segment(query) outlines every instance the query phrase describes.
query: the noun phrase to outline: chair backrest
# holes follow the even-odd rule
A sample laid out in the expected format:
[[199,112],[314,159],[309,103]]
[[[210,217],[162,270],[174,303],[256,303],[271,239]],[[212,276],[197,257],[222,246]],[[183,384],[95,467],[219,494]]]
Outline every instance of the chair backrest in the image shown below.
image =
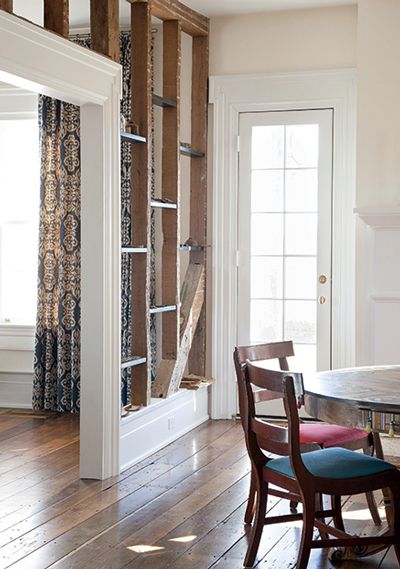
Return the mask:
[[[247,419],[248,438],[250,449],[249,454],[254,457],[256,464],[265,457],[263,451],[269,452],[280,455],[289,455],[293,470],[298,480],[309,478],[310,474],[303,464],[300,451],[315,450],[315,445],[300,444],[299,435],[299,422],[298,409],[303,402],[304,392],[303,377],[301,373],[294,372],[270,370],[247,361],[242,367],[242,379],[247,397],[241,404],[248,406]],[[288,429],[268,423],[256,417],[253,411],[255,407],[252,403],[254,388],[282,393],[288,424]]]
[[[257,361],[263,361],[277,359],[281,370],[289,370],[287,358],[295,355],[294,354],[293,345],[292,341],[285,341],[281,342],[277,342],[246,346],[240,346],[235,349],[234,356],[236,371],[238,374],[238,366],[245,364],[247,360],[252,362]],[[280,398],[284,397],[282,393],[264,390],[256,390],[254,393],[254,402],[256,403]]]

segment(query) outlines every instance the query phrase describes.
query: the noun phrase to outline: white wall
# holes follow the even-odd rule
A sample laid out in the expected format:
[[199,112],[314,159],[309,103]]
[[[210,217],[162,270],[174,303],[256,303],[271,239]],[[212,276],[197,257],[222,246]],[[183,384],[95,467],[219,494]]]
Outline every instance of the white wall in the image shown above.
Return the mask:
[[356,63],[357,8],[353,6],[334,8],[273,12],[240,16],[212,18],[211,23],[210,46],[210,75],[228,74],[281,72],[354,67]]
[[400,69],[399,65],[400,37],[398,26],[400,19],[400,3],[396,0],[362,0],[359,4],[357,66],[358,81],[357,152],[357,206],[360,210],[357,235],[357,306],[356,319],[357,341],[357,364],[364,365],[382,363],[400,363],[400,354],[398,348],[398,317],[400,313],[400,276],[398,256],[400,237],[399,207],[400,203]]
[[400,13],[400,2],[396,0],[363,0],[359,3],[357,68],[358,78],[358,150],[357,173],[357,207],[365,207],[400,206],[400,201],[400,79],[400,35],[399,31]]

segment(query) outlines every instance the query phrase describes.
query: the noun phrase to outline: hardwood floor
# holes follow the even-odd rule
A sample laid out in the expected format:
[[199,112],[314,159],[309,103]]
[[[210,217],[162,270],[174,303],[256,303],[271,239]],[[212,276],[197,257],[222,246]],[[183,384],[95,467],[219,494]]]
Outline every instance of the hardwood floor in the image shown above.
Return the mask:
[[[83,481],[78,479],[79,419],[72,415],[38,415],[0,410],[0,569],[43,569],[49,567],[57,569],[158,569],[166,567],[173,569],[241,569],[246,547],[246,531],[242,521],[247,497],[249,468],[240,423],[231,421],[208,422],[119,476],[105,481]],[[300,525],[274,525],[264,531],[257,565],[259,569],[287,569],[295,564],[300,532]],[[373,529],[363,496],[346,503],[345,520],[353,532]],[[342,562],[341,569],[399,569],[393,551],[388,551],[362,561]],[[313,551],[308,569],[334,569],[325,552]],[[274,512],[287,511],[287,502],[273,498],[269,503]]]

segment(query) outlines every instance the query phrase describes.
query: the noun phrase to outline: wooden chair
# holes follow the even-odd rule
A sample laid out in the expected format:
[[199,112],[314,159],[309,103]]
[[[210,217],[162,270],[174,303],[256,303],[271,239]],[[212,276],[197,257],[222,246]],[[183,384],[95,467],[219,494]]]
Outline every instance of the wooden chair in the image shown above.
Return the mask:
[[[252,464],[256,486],[256,512],[244,564],[248,567],[253,567],[264,525],[303,519],[303,528],[296,569],[306,569],[312,548],[384,546],[394,545],[396,555],[400,564],[400,472],[392,464],[367,455],[340,448],[330,448],[301,453],[300,426],[297,407],[303,400],[303,383],[301,374],[284,371],[271,371],[248,362],[241,369],[245,389],[240,391],[240,405],[249,453]],[[389,489],[392,499],[392,512],[391,531],[384,535],[371,537],[359,537],[345,533],[341,509],[341,496],[370,492],[384,488]],[[255,415],[254,387],[283,396],[288,423],[288,429],[264,422]],[[303,506],[303,514],[294,514],[266,517],[266,506],[271,484],[278,487],[289,498],[300,496]],[[317,498],[322,495],[331,495],[331,510],[316,509]],[[314,526],[320,531],[321,539],[313,539]],[[323,520],[327,517],[332,517],[334,525],[329,527]],[[274,453],[279,458],[266,458],[265,452]]]
[[[321,448],[341,447],[351,450],[361,450],[368,455],[373,455],[374,446],[372,434],[360,429],[355,429],[338,425],[319,423],[301,423],[300,428],[300,443],[315,443]],[[241,380],[241,367],[247,360],[254,361],[278,359],[281,370],[289,370],[287,358],[295,355],[292,341],[284,341],[250,346],[244,346],[236,348],[234,354],[234,360],[238,382],[239,393],[244,384]],[[244,519],[245,523],[251,523],[254,515],[256,486],[253,471],[251,477],[248,501]],[[381,522],[374,496],[371,492],[366,495],[368,505],[373,521],[378,526]],[[282,393],[277,394],[262,390],[253,393],[254,403],[282,398]],[[292,510],[296,509],[297,504],[293,499],[290,505]],[[243,417],[241,412],[242,422]]]

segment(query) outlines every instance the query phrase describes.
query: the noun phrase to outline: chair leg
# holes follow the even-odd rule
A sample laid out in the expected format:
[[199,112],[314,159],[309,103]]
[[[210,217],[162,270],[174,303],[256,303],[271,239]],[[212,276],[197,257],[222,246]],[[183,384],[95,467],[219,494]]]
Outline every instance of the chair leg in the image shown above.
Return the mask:
[[343,523],[341,504],[341,496],[340,496],[335,495],[331,496],[331,506],[335,513],[333,516],[333,521],[335,528],[345,531],[344,522]]
[[244,519],[245,524],[251,524],[254,516],[255,507],[256,503],[256,486],[255,477],[253,471],[253,466],[251,470],[250,480],[250,484],[249,495],[246,509]]
[[303,524],[301,541],[298,558],[296,566],[296,569],[307,569],[307,567],[311,551],[311,544],[313,536],[315,513],[315,503],[316,499],[315,496],[310,500],[306,500],[303,504]]
[[391,488],[392,500],[392,519],[391,523],[393,534],[397,538],[395,541],[394,550],[400,567],[400,488],[397,486]]
[[382,523],[376,503],[375,498],[373,492],[368,492],[364,495],[366,495],[367,502],[370,512],[371,516],[373,520],[374,524],[378,526],[382,524]]
[[[367,492],[366,495],[367,502],[371,515],[372,518],[375,525],[381,525],[382,523],[376,503],[374,495],[372,492]],[[368,447],[367,449],[363,449],[364,454],[371,456],[373,455],[373,447]]]
[[261,489],[257,483],[256,494],[256,508],[254,521],[250,535],[249,543],[244,562],[244,567],[252,567],[254,563],[258,549],[265,521],[267,501],[268,497],[268,484],[261,481]]
[[290,503],[290,510],[292,513],[296,513],[297,511],[298,502],[294,501],[291,500]]
[[[316,501],[315,506],[316,510],[324,511],[324,507],[323,494],[317,494],[316,497]],[[321,530],[319,530],[319,532],[321,539],[328,539],[329,535]],[[324,523],[326,523],[326,519],[324,518],[318,518]]]

